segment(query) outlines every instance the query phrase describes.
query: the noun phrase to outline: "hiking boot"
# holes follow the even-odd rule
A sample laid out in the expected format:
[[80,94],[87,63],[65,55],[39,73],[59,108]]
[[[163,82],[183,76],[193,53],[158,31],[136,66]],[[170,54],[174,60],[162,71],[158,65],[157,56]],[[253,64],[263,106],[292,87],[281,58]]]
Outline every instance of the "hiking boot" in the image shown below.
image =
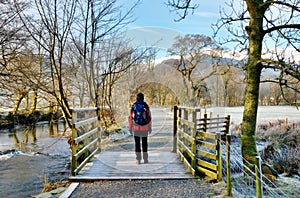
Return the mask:
[[144,163],[148,163],[148,153],[147,152],[143,152],[143,157]]
[[136,164],[140,165],[139,164],[142,162],[140,160],[136,160]]

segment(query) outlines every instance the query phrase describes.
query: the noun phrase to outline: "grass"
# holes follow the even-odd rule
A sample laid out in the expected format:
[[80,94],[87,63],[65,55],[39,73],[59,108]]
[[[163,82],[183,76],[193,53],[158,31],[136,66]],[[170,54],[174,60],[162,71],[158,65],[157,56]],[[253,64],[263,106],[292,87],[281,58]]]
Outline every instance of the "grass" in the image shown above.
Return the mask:
[[276,123],[271,123],[258,126],[256,135],[258,140],[265,141],[266,145],[264,149],[261,153],[261,156],[263,160],[272,165],[275,170],[280,174],[284,173],[288,176],[296,175],[300,176],[300,134],[299,123],[295,123],[287,124],[282,122],[281,120]]
[[62,187],[67,187],[71,184],[69,182],[64,180],[56,181],[52,183],[51,184],[46,176],[44,176],[43,186],[42,193],[49,192],[55,189]]

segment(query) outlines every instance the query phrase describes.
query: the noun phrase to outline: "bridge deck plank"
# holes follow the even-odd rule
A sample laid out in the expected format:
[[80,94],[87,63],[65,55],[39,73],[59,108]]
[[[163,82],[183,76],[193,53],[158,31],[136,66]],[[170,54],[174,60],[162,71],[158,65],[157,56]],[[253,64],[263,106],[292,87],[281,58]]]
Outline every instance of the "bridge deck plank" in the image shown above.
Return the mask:
[[106,151],[99,154],[95,156],[95,157],[84,169],[80,171],[78,175],[68,178],[72,181],[91,181],[102,180],[125,179],[179,179],[194,178],[187,170],[183,163],[181,162],[179,157],[176,153],[163,151],[161,152],[156,150],[154,151],[149,151],[149,163],[145,164],[144,165],[143,160],[139,165],[135,163],[135,153],[126,151]]

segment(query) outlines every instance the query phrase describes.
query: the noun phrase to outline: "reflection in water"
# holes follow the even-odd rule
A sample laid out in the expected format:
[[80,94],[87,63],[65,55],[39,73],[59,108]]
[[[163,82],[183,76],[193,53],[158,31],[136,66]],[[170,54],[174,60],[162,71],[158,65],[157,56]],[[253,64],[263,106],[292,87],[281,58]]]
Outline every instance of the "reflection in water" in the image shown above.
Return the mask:
[[39,147],[36,143],[41,140],[45,138],[61,138],[66,136],[66,126],[64,123],[56,124],[50,124],[46,123],[46,124],[33,125],[29,125],[25,127],[8,130],[0,130],[0,151],[4,152],[5,150],[6,149],[1,147],[5,146],[9,146],[9,148],[5,148],[8,150],[13,149],[24,151],[25,151],[29,148],[32,149],[32,147]]
[[11,134],[12,137],[15,145],[19,145],[19,141],[17,137],[16,133]]
[[28,136],[30,135],[32,140],[32,144],[35,144],[37,139],[36,136],[36,127],[35,125],[31,125],[28,127],[26,127],[24,134],[25,134],[25,138],[24,140],[25,144],[28,144],[29,143],[28,139],[29,140]]
[[1,197],[29,197],[32,195],[39,194],[43,187],[43,180],[46,176],[50,182],[65,180],[68,176],[70,171],[69,166],[70,152],[65,135],[65,126],[61,123],[50,126],[48,123],[46,124],[33,125],[9,131],[7,130],[0,130],[0,193]]

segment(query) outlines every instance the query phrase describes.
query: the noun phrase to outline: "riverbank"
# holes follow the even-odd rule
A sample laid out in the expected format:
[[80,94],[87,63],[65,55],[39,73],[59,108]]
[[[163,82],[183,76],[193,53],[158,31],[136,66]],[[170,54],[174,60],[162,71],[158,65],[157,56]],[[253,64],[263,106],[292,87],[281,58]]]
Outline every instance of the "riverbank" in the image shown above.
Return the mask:
[[13,114],[10,112],[8,112],[4,114],[0,114],[0,127],[2,130],[5,129],[11,129],[19,125],[25,125],[32,124],[30,125],[40,122],[44,122],[44,121],[48,122],[52,121],[50,122],[58,121],[61,117],[62,116],[61,112],[55,112],[45,113],[40,111],[36,111],[32,113],[24,112],[19,112],[15,114]]

